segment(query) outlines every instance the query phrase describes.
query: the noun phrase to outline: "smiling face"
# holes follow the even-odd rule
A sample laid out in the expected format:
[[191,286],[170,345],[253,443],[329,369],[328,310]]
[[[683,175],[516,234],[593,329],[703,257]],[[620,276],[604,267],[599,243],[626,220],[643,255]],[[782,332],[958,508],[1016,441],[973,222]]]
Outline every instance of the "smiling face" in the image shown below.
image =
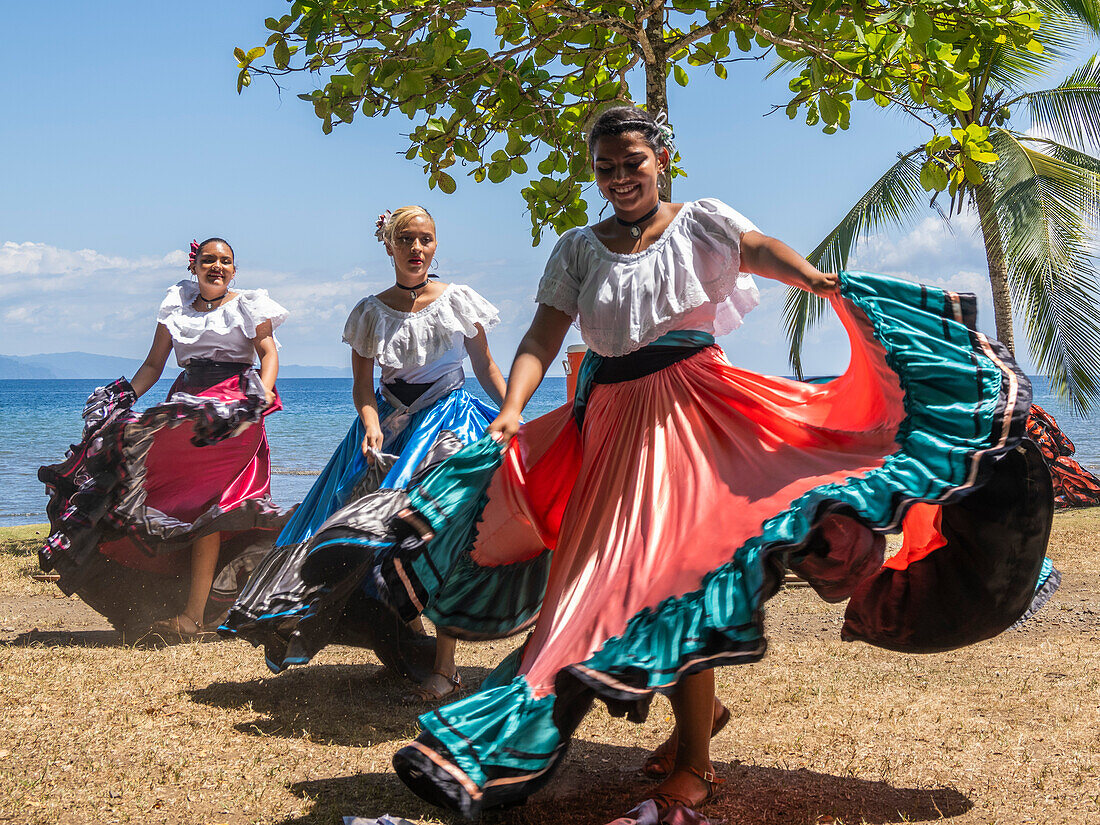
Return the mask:
[[209,299],[223,295],[228,289],[235,272],[234,256],[231,248],[224,241],[213,241],[205,244],[199,251],[191,270],[196,276],[202,296]]
[[387,243],[387,252],[393,259],[398,281],[407,284],[419,284],[425,280],[437,246],[434,222],[429,218],[418,214],[394,232],[392,243]]
[[667,150],[662,149],[659,156],[638,132],[626,132],[618,135],[607,135],[599,138],[593,148],[593,168],[598,189],[611,204],[617,215],[626,220],[636,219],[652,209],[658,202],[658,175],[667,168],[668,158]]

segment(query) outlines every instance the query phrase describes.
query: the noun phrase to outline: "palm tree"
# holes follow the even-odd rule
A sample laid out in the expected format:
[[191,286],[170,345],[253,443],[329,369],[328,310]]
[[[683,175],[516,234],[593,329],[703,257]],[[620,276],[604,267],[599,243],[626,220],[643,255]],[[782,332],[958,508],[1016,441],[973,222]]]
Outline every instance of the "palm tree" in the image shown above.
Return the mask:
[[[960,140],[986,136],[996,154],[980,167],[967,161],[966,176],[953,191],[946,212],[930,199],[946,221],[966,207],[976,210],[986,252],[998,338],[1013,352],[1013,309],[1018,312],[1034,358],[1055,389],[1084,414],[1100,395],[1100,293],[1091,240],[1100,222],[1100,161],[1081,147],[1100,147],[1100,56],[1093,56],[1053,89],[1024,92],[1025,84],[1048,73],[1071,53],[1084,36],[1100,33],[1100,0],[1045,0],[1043,22],[1037,37],[1045,46],[1042,55],[993,47],[980,55],[968,89],[973,110],[939,118],[943,133],[952,132],[930,159],[923,145],[898,155],[898,161],[865,193],[808,258],[821,269],[843,270],[858,239],[884,227],[908,225],[928,202],[922,175],[926,184],[959,161]],[[784,310],[792,367],[801,375],[801,347],[806,330],[821,317],[825,303],[809,293],[791,288]],[[1012,127],[1013,117],[1026,107],[1032,129],[1024,131]]]

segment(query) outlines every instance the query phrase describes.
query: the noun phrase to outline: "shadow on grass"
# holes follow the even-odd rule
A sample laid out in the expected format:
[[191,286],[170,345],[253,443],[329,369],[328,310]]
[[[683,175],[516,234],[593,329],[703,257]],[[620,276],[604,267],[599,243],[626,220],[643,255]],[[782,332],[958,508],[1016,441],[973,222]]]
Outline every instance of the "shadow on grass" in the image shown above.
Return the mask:
[[[966,796],[952,788],[899,788],[888,783],[800,770],[784,770],[735,762],[715,765],[725,781],[715,798],[701,809],[705,815],[739,825],[811,825],[827,815],[839,823],[879,825],[943,820],[967,813],[974,805]],[[656,786],[636,771],[648,753],[646,749],[575,740],[558,775],[524,806],[484,814],[480,822],[486,825],[560,825],[564,823],[600,825],[624,814]],[[408,818],[459,824],[465,820],[423,802],[406,789],[394,773],[372,773],[301,782],[291,786],[290,791],[314,804],[306,815],[282,821],[278,825],[328,825],[341,822],[342,815],[377,817],[387,813]]]
[[153,631],[141,633],[124,633],[111,629],[72,631],[62,629],[58,630],[36,630],[21,633],[10,639],[0,640],[0,647],[32,646],[53,647],[101,647],[158,649],[183,644],[211,644],[224,641],[214,634],[205,634],[200,638],[183,639],[175,635],[158,633]]
[[[226,709],[252,711],[257,717],[234,726],[239,732],[255,736],[308,737],[311,741],[343,746],[366,747],[389,741],[412,738],[416,732],[416,718],[435,704],[403,704],[401,700],[413,684],[379,665],[358,664],[354,665],[311,665],[266,678],[239,682],[219,682],[187,692],[193,702]],[[490,672],[484,668],[462,668],[462,675],[467,685],[478,685]]]
[[19,647],[40,646],[49,648],[56,647],[123,647],[127,645],[120,634],[114,630],[94,630],[78,631],[56,630],[45,631],[41,630],[31,630],[20,634],[10,639],[0,640],[0,647]]

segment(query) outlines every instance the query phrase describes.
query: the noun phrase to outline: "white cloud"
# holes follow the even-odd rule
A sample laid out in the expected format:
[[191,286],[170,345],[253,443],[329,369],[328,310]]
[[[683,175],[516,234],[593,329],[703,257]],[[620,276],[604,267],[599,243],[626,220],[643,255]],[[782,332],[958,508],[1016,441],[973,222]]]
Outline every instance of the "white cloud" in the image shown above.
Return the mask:
[[[0,250],[0,354],[25,355],[48,352],[83,351],[143,358],[151,339],[156,311],[167,287],[186,276],[184,251],[177,250],[146,257],[127,257],[90,250],[67,250],[40,243],[8,241]],[[243,269],[236,282],[242,288],[266,287],[274,299],[291,309],[291,316],[278,332],[285,364],[346,365],[350,356],[340,337],[347,314],[363,296],[379,291],[392,283],[392,269],[383,261],[332,274],[261,269]],[[906,232],[873,236],[861,245],[852,266],[979,295],[979,326],[987,332],[993,328],[984,256],[973,216],[955,217],[955,233],[948,231],[939,218],[928,218]],[[465,261],[444,261],[438,272],[442,279],[469,284],[489,298],[500,310],[501,323],[490,333],[491,350],[505,372],[534,312],[533,296],[541,272],[536,252],[521,261],[497,258]],[[789,374],[782,320],[785,286],[758,278],[762,301],[742,328],[721,341],[734,364],[770,374]],[[843,370],[848,357],[846,338],[838,323],[831,319],[809,332],[804,350],[804,363],[807,374],[831,374]],[[580,341],[576,331],[571,329],[566,344]]]
[[[23,355],[67,351],[80,351],[143,358],[152,337],[156,311],[168,287],[186,277],[186,254],[180,249],[153,256],[125,257],[89,249],[69,250],[42,243],[7,241],[0,248],[0,354]],[[242,288],[264,288],[292,314],[278,332],[285,364],[345,365],[348,361],[348,347],[340,341],[344,323],[352,308],[366,295],[383,290],[393,282],[393,271],[385,262],[331,274],[247,268],[240,272],[234,284]],[[474,285],[501,309],[502,324],[492,333],[491,346],[505,370],[534,311],[533,296],[538,273],[530,273],[530,266],[503,259],[446,263],[438,269],[441,278]]]

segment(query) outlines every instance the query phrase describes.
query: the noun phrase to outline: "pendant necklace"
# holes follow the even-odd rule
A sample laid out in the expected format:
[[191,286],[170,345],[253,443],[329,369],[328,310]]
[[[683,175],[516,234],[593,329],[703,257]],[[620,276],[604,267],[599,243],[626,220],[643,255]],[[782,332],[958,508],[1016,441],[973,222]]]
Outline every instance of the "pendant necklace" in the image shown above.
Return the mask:
[[408,291],[414,302],[417,297],[419,289],[420,290],[428,284],[430,279],[427,278],[419,284],[412,286],[408,286],[404,285],[399,282],[395,282],[398,288]]
[[616,221],[621,225],[628,228],[629,233],[632,238],[636,239],[640,237],[642,233],[642,225],[652,218],[656,214],[660,207],[660,201],[652,209],[639,219],[633,222],[625,221],[616,214]]
[[198,300],[205,304],[207,311],[213,310],[215,302],[218,302],[225,298],[228,294],[228,288],[222,295],[209,299],[204,298],[201,294],[198,296]]

